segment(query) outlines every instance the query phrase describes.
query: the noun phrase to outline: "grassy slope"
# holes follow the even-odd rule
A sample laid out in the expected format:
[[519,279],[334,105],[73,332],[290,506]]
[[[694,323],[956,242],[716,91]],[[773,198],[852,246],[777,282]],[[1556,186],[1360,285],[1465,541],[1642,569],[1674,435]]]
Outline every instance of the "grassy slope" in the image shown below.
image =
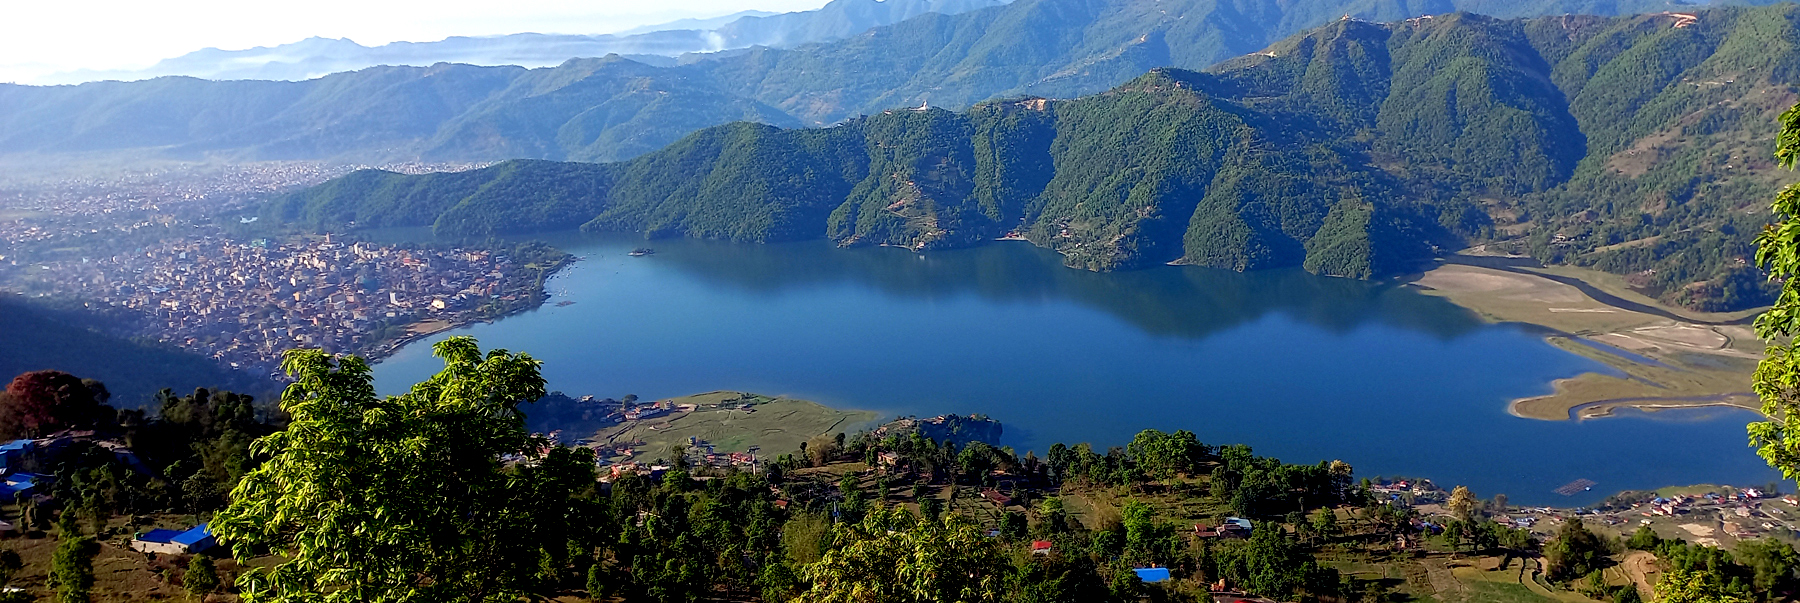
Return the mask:
[[[696,409],[610,427],[596,434],[595,440],[602,442],[646,442],[637,448],[640,456],[648,458],[667,457],[668,449],[677,445],[686,445],[690,436],[713,443],[716,452],[742,452],[753,446],[760,447],[763,454],[772,455],[788,453],[799,449],[800,443],[817,436],[848,431],[878,418],[875,412],[838,410],[809,401],[770,397],[736,392],[713,392],[671,399],[677,404],[694,404]],[[740,404],[753,404],[754,412],[736,410]]]

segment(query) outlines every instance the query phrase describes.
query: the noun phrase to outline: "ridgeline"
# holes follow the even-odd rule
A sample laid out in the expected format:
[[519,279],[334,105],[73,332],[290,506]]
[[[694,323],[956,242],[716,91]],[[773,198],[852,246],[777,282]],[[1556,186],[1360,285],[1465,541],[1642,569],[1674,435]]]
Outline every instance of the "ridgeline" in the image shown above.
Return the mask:
[[743,122],[701,130],[662,150],[625,162],[598,165],[516,161],[466,173],[417,176],[365,171],[273,201],[263,214],[272,221],[308,228],[431,226],[441,235],[470,237],[571,228],[763,242],[827,237],[841,245],[891,245],[921,250],[970,245],[1012,234],[1061,252],[1073,267],[1111,271],[1174,262],[1241,270],[1296,266],[1321,274],[1367,278],[1406,272],[1441,250],[1475,244],[1633,276],[1635,285],[1693,309],[1720,310],[1763,304],[1769,293],[1749,261],[1754,233],[1769,219],[1763,205],[1782,178],[1767,157],[1769,123],[1796,99],[1798,8],[1782,5],[1614,18],[1571,16],[1505,20],[1463,13],[1384,24],[1344,19],[1202,72],[1159,68],[1102,94],[1071,100],[1029,98],[984,102],[960,113],[933,108],[887,110],[824,129],[788,130]]

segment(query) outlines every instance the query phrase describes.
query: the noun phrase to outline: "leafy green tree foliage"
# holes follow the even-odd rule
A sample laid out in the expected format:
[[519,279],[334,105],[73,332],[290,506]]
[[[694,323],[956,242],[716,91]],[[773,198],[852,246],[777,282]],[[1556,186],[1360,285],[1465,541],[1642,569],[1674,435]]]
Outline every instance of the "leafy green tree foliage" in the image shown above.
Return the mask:
[[[1705,588],[1692,592],[1710,592],[1727,595],[1745,601],[1760,600],[1751,585],[1755,573],[1737,561],[1732,554],[1718,547],[1689,544],[1678,539],[1662,541],[1655,552],[1660,564],[1671,572],[1684,572],[1693,578],[1689,586]],[[1657,591],[1659,598],[1663,595],[1663,589],[1659,584]]]
[[125,440],[151,468],[164,474],[180,493],[172,494],[191,512],[206,512],[223,506],[224,498],[242,477],[257,465],[257,461],[250,452],[252,442],[279,429],[281,418],[265,418],[251,396],[224,391],[212,391],[202,388],[187,396],[178,396],[165,389],[157,397],[157,412],[153,419],[141,411],[127,411],[121,414],[121,422],[126,424]]
[[1336,593],[1339,579],[1336,571],[1319,566],[1292,535],[1281,529],[1263,526],[1255,531],[1247,541],[1228,542],[1216,548],[1213,555],[1219,577],[1250,592],[1280,600],[1292,600],[1298,595],[1329,596]]
[[1008,565],[993,541],[985,537],[978,527],[957,515],[938,523],[923,521],[902,509],[873,510],[862,522],[839,524],[833,531],[833,546],[820,562],[804,567],[801,573],[812,585],[795,600],[807,603],[974,602],[1003,600]]
[[1180,474],[1197,474],[1203,464],[1213,460],[1211,448],[1199,442],[1195,434],[1186,430],[1179,430],[1173,433],[1164,433],[1153,429],[1140,432],[1127,446],[1127,450],[1144,472],[1157,479],[1167,479]]
[[1255,456],[1248,446],[1234,445],[1220,449],[1221,465],[1212,471],[1210,488],[1214,497],[1226,503],[1234,514],[1246,517],[1283,517],[1288,513],[1318,506],[1333,505],[1346,500],[1350,492],[1350,474],[1347,466],[1323,462],[1316,465],[1290,465],[1273,458]]
[[1662,541],[1656,531],[1647,525],[1643,525],[1638,528],[1627,541],[1626,546],[1631,549],[1638,550],[1655,551]]
[[1544,553],[1548,563],[1548,578],[1553,581],[1565,582],[1577,579],[1604,566],[1607,551],[1605,545],[1597,535],[1587,529],[1580,519],[1571,517],[1567,519],[1552,539],[1545,544]]
[[[273,568],[245,573],[238,582],[245,601],[482,601],[542,592],[549,584],[539,564],[568,554],[570,498],[581,488],[591,488],[593,463],[589,452],[557,448],[525,431],[517,405],[545,395],[537,360],[497,350],[483,356],[472,339],[461,337],[438,342],[433,352],[445,362],[445,370],[400,396],[377,397],[367,363],[355,356],[336,360],[318,349],[289,352],[283,366],[296,381],[283,395],[282,408],[293,418],[287,429],[259,439],[252,450],[269,459],[239,481],[230,506],[214,517],[213,529],[243,560],[266,548],[285,559]],[[540,458],[542,462],[508,467],[508,458]]]
[[1011,573],[1007,578],[1007,600],[1019,603],[1054,603],[1072,601],[1104,603],[1116,600],[1112,590],[1102,578],[1092,559],[1083,555],[1079,556],[1034,556],[1021,560],[1015,559]]
[[182,576],[184,590],[190,598],[204,600],[205,596],[215,591],[220,585],[220,580],[214,560],[208,555],[200,554],[192,557],[185,572]]
[[1327,506],[1313,511],[1308,520],[1307,525],[1310,532],[1319,538],[1330,539],[1340,534],[1342,529],[1338,521],[1336,512]]
[[1666,571],[1659,579],[1655,588],[1656,594],[1655,603],[1751,603],[1749,599],[1728,590],[1721,582],[1717,573],[1707,570],[1678,568]]
[[[1757,240],[1757,264],[1768,271],[1771,279],[1781,283],[1781,292],[1774,306],[1756,318],[1755,326],[1758,336],[1770,343],[1754,375],[1753,388],[1761,399],[1763,414],[1771,420],[1752,423],[1749,427],[1750,440],[1764,460],[1791,480],[1800,479],[1800,353],[1789,339],[1800,332],[1800,219],[1800,183],[1784,188],[1776,197],[1772,209],[1781,222],[1766,228]],[[1800,155],[1800,104],[1784,113],[1775,156],[1780,166],[1792,170]]]
[[1749,569],[1752,575],[1751,587],[1765,600],[1779,600],[1793,595],[1800,586],[1800,555],[1791,544],[1772,538],[1764,538],[1740,543],[1734,552],[1735,561]]
[[83,534],[75,522],[74,513],[64,513],[59,521],[58,544],[52,555],[51,566],[47,582],[52,587],[57,603],[86,603],[91,600],[91,591],[95,581],[93,565],[93,557],[99,553],[99,544],[93,537]]

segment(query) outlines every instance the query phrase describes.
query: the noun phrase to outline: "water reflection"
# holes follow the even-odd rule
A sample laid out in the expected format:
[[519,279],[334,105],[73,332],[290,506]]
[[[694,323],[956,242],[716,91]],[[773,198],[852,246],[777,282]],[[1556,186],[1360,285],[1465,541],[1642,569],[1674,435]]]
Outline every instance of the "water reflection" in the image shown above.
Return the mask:
[[[921,300],[944,299],[973,293],[989,301],[1008,303],[1067,300],[1111,314],[1153,335],[1196,339],[1280,312],[1334,333],[1345,333],[1371,321],[1421,332],[1446,340],[1467,334],[1484,325],[1475,315],[1443,300],[1398,290],[1401,285],[1315,276],[1295,268],[1244,273],[1196,267],[1158,268],[1101,274],[1062,267],[1056,253],[1021,242],[1005,242],[980,247],[918,254],[902,249],[874,248],[836,249],[824,241],[742,246],[724,242],[683,239],[656,241],[657,255],[647,259],[750,294],[772,294],[803,287],[842,283],[873,287],[890,296]],[[567,236],[557,243],[572,247],[618,244],[627,239],[617,235]]]

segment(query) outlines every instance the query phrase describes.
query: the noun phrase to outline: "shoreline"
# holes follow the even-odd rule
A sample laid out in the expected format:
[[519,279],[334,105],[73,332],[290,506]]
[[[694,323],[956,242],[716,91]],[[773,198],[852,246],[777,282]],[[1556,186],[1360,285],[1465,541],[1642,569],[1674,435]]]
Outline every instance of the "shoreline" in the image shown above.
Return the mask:
[[1711,314],[1664,307],[1635,293],[1608,290],[1607,275],[1577,268],[1535,266],[1515,257],[1451,256],[1405,282],[1421,293],[1442,298],[1479,316],[1486,322],[1515,324],[1536,332],[1550,345],[1598,363],[1611,370],[1586,372],[1551,381],[1549,393],[1508,400],[1505,411],[1514,417],[1552,421],[1578,421],[1614,417],[1618,408],[1635,408],[1645,411],[1726,406],[1760,413],[1760,401],[1747,391],[1754,368],[1762,354],[1761,343],[1746,324],[1761,310]]
[[[546,281],[583,258],[564,253],[562,258],[542,273],[536,286],[531,292],[535,299],[532,303],[520,305],[495,315],[464,318],[460,320],[437,318],[417,322],[406,325],[406,334],[374,344],[370,350],[351,353],[362,358],[372,366],[396,354],[409,345],[437,334],[462,328],[479,323],[492,324],[502,319],[540,309],[550,302],[552,297],[544,286]],[[434,329],[418,330],[422,325],[433,325]]]

